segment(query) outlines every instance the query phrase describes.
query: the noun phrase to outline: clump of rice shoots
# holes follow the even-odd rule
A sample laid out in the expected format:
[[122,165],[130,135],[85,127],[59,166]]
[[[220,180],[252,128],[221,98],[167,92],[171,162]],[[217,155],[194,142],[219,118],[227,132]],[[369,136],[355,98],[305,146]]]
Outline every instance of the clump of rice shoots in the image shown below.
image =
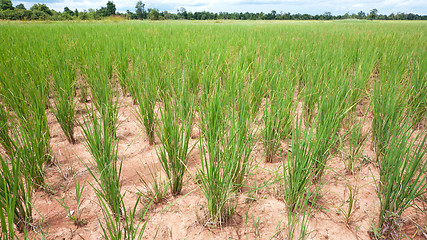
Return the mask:
[[75,115],[75,102],[74,98],[76,89],[76,71],[72,65],[68,62],[62,63],[57,60],[55,69],[52,73],[52,77],[53,103],[52,111],[56,118],[68,141],[73,144],[75,143],[74,133]]
[[392,221],[395,216],[400,216],[405,210],[414,205],[417,198],[424,195],[427,191],[427,163],[425,159],[427,149],[425,147],[427,137],[426,133],[415,135],[407,119],[402,125],[395,126],[391,130],[391,134],[388,145],[379,164],[380,178],[376,181],[378,196],[380,200],[380,220],[379,224],[382,229],[389,229],[388,234],[394,226]]
[[189,144],[193,123],[193,112],[194,98],[189,91],[187,84],[183,80],[175,93],[165,93],[163,104],[163,108],[160,112],[161,120],[159,123],[159,128],[157,134],[160,140],[161,146],[158,151],[158,157],[168,180],[172,195],[177,195],[181,192],[183,185],[183,178],[186,171],[189,154],[191,150]]

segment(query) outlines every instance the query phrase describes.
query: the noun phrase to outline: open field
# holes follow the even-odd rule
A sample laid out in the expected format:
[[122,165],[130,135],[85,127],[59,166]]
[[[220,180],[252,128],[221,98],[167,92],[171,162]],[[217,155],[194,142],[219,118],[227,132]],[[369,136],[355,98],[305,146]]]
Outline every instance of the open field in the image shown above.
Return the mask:
[[0,22],[0,213],[1,239],[306,239],[427,239],[427,145],[426,141],[427,117],[427,23],[419,21],[298,21],[206,22],[188,21],[160,22],[132,21],[116,22]]

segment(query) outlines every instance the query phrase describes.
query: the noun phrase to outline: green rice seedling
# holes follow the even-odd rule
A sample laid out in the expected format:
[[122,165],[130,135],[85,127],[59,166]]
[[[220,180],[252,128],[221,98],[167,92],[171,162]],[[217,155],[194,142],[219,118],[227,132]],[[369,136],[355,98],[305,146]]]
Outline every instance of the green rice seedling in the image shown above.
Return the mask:
[[[183,185],[183,178],[187,168],[188,157],[191,150],[189,144],[193,123],[193,107],[194,101],[187,88],[184,85],[177,93],[165,98],[163,102],[163,110],[160,111],[161,120],[159,124],[159,128],[157,134],[161,142],[161,146],[157,151],[158,156],[169,183],[172,195],[177,195],[181,192]],[[189,105],[187,107],[187,100]]]
[[1,226],[0,230],[0,239],[5,240],[11,239],[15,239],[14,220],[15,216],[14,201],[13,196],[7,192],[7,190],[3,192],[4,193],[4,198],[1,206],[0,207],[0,222]]
[[345,164],[347,172],[354,173],[355,171],[355,167],[358,161],[362,155],[363,151],[368,135],[367,133],[363,132],[363,123],[365,122],[366,118],[366,116],[363,120],[355,124],[351,129],[348,135],[348,142],[349,146],[348,149],[348,153],[346,157],[346,164]]
[[142,70],[142,66],[138,65],[133,67],[131,74],[131,93],[138,104],[137,118],[138,120],[144,128],[146,134],[150,145],[154,145],[155,136],[155,132],[156,114],[155,109],[157,97],[157,87],[155,82],[151,79],[144,77]]
[[373,141],[375,146],[376,158],[377,162],[379,162],[381,157],[384,155],[388,145],[393,132],[395,128],[399,128],[402,121],[403,123],[405,117],[404,112],[404,107],[403,103],[401,99],[401,93],[398,92],[398,89],[390,84],[378,82],[374,84],[372,99],[373,112],[372,131]]
[[15,143],[11,137],[10,136],[10,131],[9,114],[6,109],[4,109],[1,105],[0,108],[0,143],[3,147],[8,155],[11,156],[15,150],[16,148]]
[[225,162],[222,157],[221,142],[225,131],[224,126],[224,114],[223,98],[216,89],[216,92],[205,96],[204,106],[202,110],[203,112],[201,122],[201,133],[203,137],[200,138],[200,144],[201,167],[198,171],[199,181],[200,179],[199,185],[207,200],[207,205],[210,221],[214,223],[224,221],[226,217],[227,211],[232,211],[234,210],[233,206],[228,206],[231,198],[234,196],[233,185],[231,181],[232,176],[225,170]]
[[254,119],[253,113],[251,107],[251,100],[246,97],[250,95],[250,90],[246,87],[248,83],[242,81],[240,77],[244,76],[241,70],[233,70],[234,73],[227,83],[224,83],[223,89],[225,96],[225,100],[228,104],[225,109],[229,111],[225,119],[225,134],[223,137],[222,147],[223,151],[223,157],[232,164],[230,167],[234,173],[233,182],[237,190],[241,187],[244,181],[244,177],[250,170],[249,161],[252,150],[253,136],[254,134],[251,128],[251,123]]
[[296,209],[298,204],[302,203],[304,198],[310,194],[311,190],[311,182],[314,177],[314,173],[313,169],[315,165],[315,160],[311,149],[310,148],[314,138],[312,129],[308,128],[303,130],[301,117],[296,123],[296,126],[293,133],[292,144],[292,152],[290,156],[287,156],[287,161],[283,161],[284,197],[288,212],[293,213]]
[[[277,79],[275,84],[272,84],[269,96],[264,111],[264,120],[263,143],[265,151],[265,155],[266,162],[272,162],[274,156],[277,152],[281,144],[281,139],[286,138],[290,135],[290,131],[292,119],[291,120],[293,105],[292,100],[293,94],[291,85],[287,84],[286,88],[288,88],[288,90],[285,90],[285,85],[279,83],[283,82]],[[286,96],[284,93],[286,92]]]
[[82,103],[86,103],[88,99],[88,86],[86,82],[84,82],[84,80],[82,76],[80,76],[80,81],[79,79],[78,84],[80,91],[79,102]]
[[[141,196],[138,197],[136,202],[134,206],[128,211],[126,210],[126,206],[123,200],[124,194],[120,199],[120,208],[123,209],[123,216],[118,216],[110,213],[108,204],[105,199],[103,194],[102,196],[98,190],[97,192],[97,196],[100,203],[104,220],[99,220],[100,225],[102,230],[102,235],[103,239],[110,240],[129,240],[142,239],[144,232],[148,222],[148,217],[144,222],[139,220],[137,213],[138,213],[137,209]],[[141,217],[142,219],[148,216],[147,213],[151,203],[145,208]]]
[[[227,133],[224,119],[226,116],[225,111],[224,94],[216,90],[211,89],[211,93],[203,96],[201,111],[201,131],[200,146],[201,166],[198,170],[198,176],[200,181],[198,183],[207,201],[208,221],[212,224],[220,224],[224,222],[233,215],[236,207],[236,187],[233,181],[237,175],[233,170],[237,163],[231,161],[237,158],[231,159],[231,154],[225,155],[222,148],[226,147],[224,138]],[[233,150],[231,146],[228,151]],[[231,143],[237,143],[236,140]]]
[[315,175],[313,180],[318,181],[324,173],[332,148],[336,144],[337,138],[337,132],[348,109],[345,109],[345,101],[348,92],[346,88],[339,88],[337,92],[330,91],[329,93],[324,93],[320,102],[319,103],[318,115],[315,121],[316,132],[310,144],[310,151],[312,151],[312,156],[315,161],[314,168]]
[[427,135],[422,136],[420,135],[414,136],[408,121],[403,126],[394,130],[389,140],[389,144],[379,164],[380,177],[376,182],[378,194],[380,201],[380,219],[379,223],[381,228],[385,228],[392,224],[390,221],[395,216],[400,216],[405,210],[414,205],[414,200],[423,195],[427,192],[427,162],[425,161],[426,151],[425,144],[427,139]]
[[[315,60],[305,59],[307,56],[303,58],[304,65],[302,65],[300,70],[301,74],[300,78],[298,82],[298,86],[300,90],[299,94],[303,101],[303,110],[305,121],[307,125],[311,125],[316,113],[318,103],[323,90],[322,81],[325,70],[323,66],[319,68],[311,66]],[[306,63],[308,61],[311,63]]]
[[[304,240],[309,238],[310,233],[308,227],[309,222],[313,209],[313,205],[310,204],[310,198],[306,197],[298,200],[295,206],[295,211],[292,212],[288,211],[287,214],[288,219],[287,226],[288,224],[287,239],[291,240],[296,238],[300,240]],[[318,193],[317,191],[310,196],[316,198]],[[308,183],[311,184],[313,183]]]
[[89,111],[89,116],[83,118],[82,128],[86,147],[92,156],[93,160],[90,164],[97,170],[96,172],[87,167],[88,170],[95,180],[99,188],[96,188],[96,192],[108,205],[113,214],[119,216],[121,215],[121,199],[120,186],[121,162],[118,167],[118,159],[117,154],[118,142],[112,134],[115,130],[115,126],[110,123],[107,123],[100,113],[98,117],[98,113],[93,109]]
[[409,102],[409,106],[411,110],[411,117],[413,120],[413,125],[416,126],[420,124],[422,120],[426,118],[427,108],[427,81],[424,80],[427,79],[427,71],[425,62],[425,58],[420,58],[418,62],[414,63],[413,75],[409,77],[411,77],[409,85],[409,94],[410,98]]
[[119,48],[117,53],[115,53],[114,62],[114,71],[117,75],[118,81],[121,87],[121,89],[124,96],[129,90],[129,66],[131,62],[129,58],[129,53],[124,51],[124,43],[122,42],[114,42],[120,46],[116,46]]
[[280,131],[282,140],[283,139],[287,139],[292,136],[293,128],[292,124],[293,122],[293,117],[295,112],[295,108],[293,100],[296,89],[296,83],[294,78],[292,78],[287,81],[285,88],[285,95],[284,100],[282,104],[281,111],[283,111],[282,114],[281,127],[279,128],[283,129]]
[[234,99],[231,111],[231,116],[227,127],[225,143],[223,146],[224,152],[224,156],[230,164],[228,167],[233,175],[232,182],[238,191],[243,186],[245,177],[250,170],[250,155],[252,151],[253,138],[253,132],[250,127],[251,123],[251,119],[250,102],[245,97],[245,91],[241,91]]
[[52,84],[53,94],[53,103],[52,111],[61,127],[67,139],[71,143],[75,143],[74,135],[75,113],[75,102],[74,98],[76,89],[76,72],[71,63],[67,62],[63,63],[57,60],[56,67],[52,72],[53,78]]
[[9,158],[10,162],[9,165],[7,159],[0,156],[1,171],[0,180],[0,210],[1,230],[2,239],[14,239],[14,230],[13,226],[14,224],[19,232],[23,232],[28,230],[33,220],[32,215],[32,206],[31,202],[32,196],[32,189],[31,180],[23,167],[21,167],[22,162],[18,159],[22,156],[19,153]]
[[271,98],[267,100],[266,106],[264,110],[264,117],[263,115],[264,121],[263,142],[265,154],[265,162],[272,162],[274,157],[280,146],[281,135],[280,131],[283,130],[280,128],[281,122],[281,118],[280,113],[277,108],[277,104],[274,102],[276,97],[273,93],[273,95],[269,94]]
[[308,228],[308,224],[313,208],[314,204],[321,189],[321,185],[314,185],[313,180],[315,176],[314,167],[315,163],[315,159],[311,151],[314,136],[311,128],[302,129],[302,119],[297,120],[293,134],[292,145],[292,151],[291,155],[287,157],[287,161],[283,161],[284,197],[287,209],[288,223],[288,239],[294,239],[297,235],[299,239],[307,239],[309,235]]
[[260,110],[261,109],[260,107],[263,99],[266,93],[266,88],[267,90],[265,79],[260,76],[254,76],[252,81],[250,85],[250,92],[251,100],[250,104],[251,110],[251,116],[255,117]]
[[317,92],[319,88],[315,87],[304,87],[302,92],[304,101],[304,105],[303,107],[304,113],[304,117],[306,120],[306,124],[311,125],[312,122],[315,116],[316,109],[319,99],[319,93]]
[[[2,137],[6,144],[5,148],[9,149],[9,155],[16,155],[19,151],[20,158],[23,167],[26,168],[26,173],[31,176],[33,185],[37,189],[42,189],[45,185],[44,171],[45,165],[51,161],[50,150],[51,152],[48,123],[45,108],[46,99],[44,95],[44,90],[43,83],[30,82],[27,88],[21,88],[20,82],[9,82],[0,77],[1,84],[8,90],[3,92],[3,98],[4,102],[12,112],[9,116],[14,116],[8,119],[12,128],[8,130],[10,138]],[[13,153],[10,152],[12,150],[10,145],[14,146]],[[3,111],[2,115],[8,114]]]
[[81,216],[81,211],[80,207],[83,202],[82,195],[85,185],[85,183],[82,184],[84,185],[80,185],[80,181],[79,183],[75,177],[74,178],[75,187],[76,199],[76,208],[75,210],[71,210],[71,206],[67,205],[64,198],[60,199],[61,200],[56,199],[59,204],[63,207],[67,214],[67,217],[71,219],[76,226],[80,227],[86,225],[86,221]]
[[[348,197],[344,203],[338,208],[339,212],[343,217],[346,224],[349,224],[356,208],[357,196],[359,188],[358,189],[357,182],[355,186],[354,186],[347,182],[348,193],[349,193]],[[344,207],[345,203],[347,203],[347,208]]]
[[256,220],[253,214],[252,215],[252,220],[254,229],[254,233],[257,238],[260,236],[260,226],[261,222],[260,217],[259,215],[257,218]]
[[115,137],[118,124],[118,107],[119,103],[118,99],[115,95],[115,88],[114,84],[112,80],[112,64],[108,57],[103,56],[98,59],[92,63],[92,68],[86,70],[86,74],[88,78],[88,82],[91,90],[91,95],[93,103],[100,116],[100,118],[103,122],[104,127],[109,129],[111,135]]
[[141,201],[145,203],[151,203],[157,204],[163,202],[165,199],[169,188],[169,184],[161,179],[160,171],[152,170],[152,169],[148,167],[148,168],[150,172],[150,180],[148,181],[138,173],[139,178],[142,184],[145,189],[138,194],[142,197]]
[[45,177],[45,168],[47,160],[46,159],[51,156],[46,154],[46,149],[44,144],[40,144],[37,140],[44,135],[42,132],[31,130],[24,126],[19,126],[14,132],[15,138],[20,145],[16,151],[18,151],[24,166],[27,175],[31,176],[32,182],[36,190],[42,189],[46,186]]

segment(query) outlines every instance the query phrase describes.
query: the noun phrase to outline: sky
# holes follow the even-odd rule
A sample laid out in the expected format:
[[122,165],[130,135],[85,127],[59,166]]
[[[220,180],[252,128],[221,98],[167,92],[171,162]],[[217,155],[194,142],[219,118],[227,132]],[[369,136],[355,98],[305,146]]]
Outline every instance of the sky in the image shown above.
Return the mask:
[[[274,10],[278,13],[283,12],[289,12],[293,14],[300,13],[307,13],[312,15],[330,12],[334,15],[363,11],[367,13],[372,9],[376,8],[379,14],[387,14],[401,12],[427,15],[427,0],[316,0],[239,0],[141,0],[147,6],[144,8],[156,8],[162,11],[167,11],[176,13],[179,8],[183,7],[188,11],[194,12],[199,11],[222,12],[262,12],[267,13]],[[47,0],[31,1],[33,0],[20,1],[12,0],[14,6],[22,2],[27,9],[36,3],[43,3],[51,8],[62,12],[66,6],[71,9],[86,10],[90,8],[97,9],[106,5],[108,0],[99,1],[83,0]],[[135,11],[135,7],[137,0],[113,0],[118,12],[126,12],[126,10]]]

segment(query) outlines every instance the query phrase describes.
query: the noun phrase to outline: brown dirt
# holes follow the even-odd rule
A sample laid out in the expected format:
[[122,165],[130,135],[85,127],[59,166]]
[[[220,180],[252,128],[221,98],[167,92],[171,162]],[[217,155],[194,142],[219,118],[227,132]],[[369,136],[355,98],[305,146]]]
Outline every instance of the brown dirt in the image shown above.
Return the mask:
[[[259,163],[258,167],[248,176],[248,186],[243,188],[238,201],[237,214],[223,227],[208,227],[203,223],[204,197],[188,173],[182,194],[175,197],[168,195],[165,202],[152,206],[146,231],[144,235],[146,239],[153,239],[156,235],[158,239],[270,239],[274,234],[276,239],[286,239],[286,215],[285,204],[280,198],[279,183],[271,184],[254,193],[249,193],[250,186],[260,185],[264,182],[272,180],[276,171],[282,164],[279,157],[274,163],[264,163],[262,144],[257,143],[252,154],[253,165]],[[55,194],[36,192],[33,199],[34,207],[41,214],[34,216],[36,223],[41,224],[49,234],[48,239],[101,239],[101,230],[98,219],[103,217],[93,189],[88,183],[96,184],[84,165],[91,163],[91,156],[84,146],[82,133],[80,127],[76,126],[76,135],[77,143],[73,145],[68,143],[54,116],[49,112],[51,143],[57,166],[52,166],[47,169],[47,181]],[[378,176],[378,171],[373,163],[366,163],[352,176],[344,170],[344,162],[338,152],[329,162],[330,170],[326,172],[324,180],[325,184],[319,206],[310,219],[309,229],[311,233],[309,239],[369,239],[368,231],[378,222],[379,203],[373,178]],[[126,194],[125,201],[130,206],[136,202],[138,189],[143,189],[138,174],[148,179],[149,172],[147,165],[159,168],[155,147],[149,145],[145,135],[140,127],[134,114],[136,107],[130,97],[123,98],[119,116],[120,125],[118,129],[119,147],[119,157],[123,162],[123,170],[121,180],[123,190]],[[64,210],[55,199],[65,198],[74,210],[76,204],[73,178],[74,174],[79,182],[88,181],[83,194],[82,217],[88,222],[85,226],[77,227],[67,218]],[[357,203],[348,224],[337,209],[348,206],[346,201],[348,197],[347,183],[358,186]],[[200,159],[197,145],[190,156],[189,171],[194,174]],[[411,209],[408,214],[419,224],[426,222],[425,215],[421,215],[418,211]],[[372,148],[371,137],[369,138],[363,153],[373,160],[376,156]],[[415,225],[410,221],[406,221],[403,228],[412,237],[416,230]],[[260,219],[259,233],[256,233],[252,217]],[[369,114],[364,128],[369,131],[373,114]],[[197,144],[198,131],[194,129],[191,144]],[[78,108],[79,112],[84,112],[84,105],[79,103]],[[30,234],[38,239],[39,235],[34,232]],[[361,106],[367,106],[368,102],[364,101]],[[76,117],[81,122],[81,114]],[[421,237],[419,233],[416,238]]]

